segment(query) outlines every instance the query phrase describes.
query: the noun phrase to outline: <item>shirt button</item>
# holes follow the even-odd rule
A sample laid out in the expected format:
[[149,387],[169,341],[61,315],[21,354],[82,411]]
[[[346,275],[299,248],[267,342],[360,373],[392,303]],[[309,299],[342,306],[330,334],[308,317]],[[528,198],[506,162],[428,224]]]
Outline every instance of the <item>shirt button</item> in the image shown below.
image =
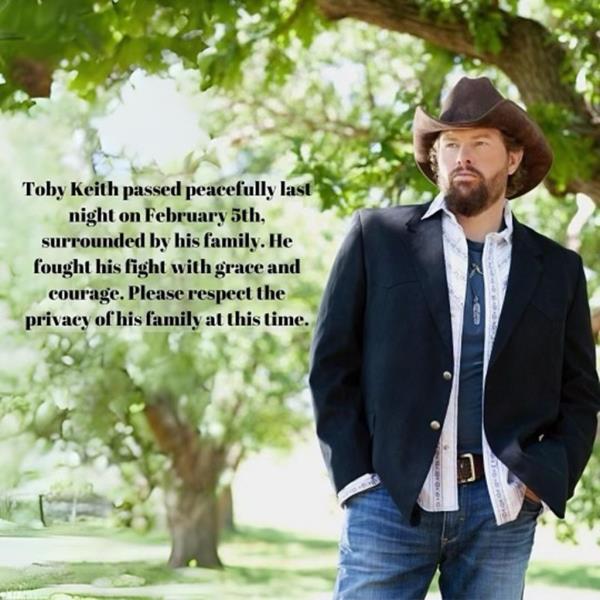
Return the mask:
[[435,430],[439,430],[441,426],[439,421],[435,420],[434,420],[430,422],[430,428],[435,431]]
[[452,378],[452,373],[448,371],[444,371],[443,374],[443,378],[446,380],[451,380]]

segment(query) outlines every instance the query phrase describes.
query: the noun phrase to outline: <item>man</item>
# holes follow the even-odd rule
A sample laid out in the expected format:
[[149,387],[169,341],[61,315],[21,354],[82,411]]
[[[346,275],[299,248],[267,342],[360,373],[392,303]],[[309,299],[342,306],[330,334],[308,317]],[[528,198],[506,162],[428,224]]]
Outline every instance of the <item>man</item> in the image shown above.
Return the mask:
[[310,374],[318,434],[327,465],[345,513],[335,598],[363,600],[423,598],[438,566],[442,597],[468,600],[521,598],[537,517],[548,508],[561,518],[592,450],[600,395],[584,273],[580,257],[521,223],[511,214],[510,201],[537,186],[549,170],[553,155],[540,129],[518,105],[502,97],[487,78],[462,78],[446,98],[438,120],[417,109],[413,127],[415,159],[423,173],[438,185],[441,194],[427,204],[358,211],[337,257],[323,297],[313,339]]

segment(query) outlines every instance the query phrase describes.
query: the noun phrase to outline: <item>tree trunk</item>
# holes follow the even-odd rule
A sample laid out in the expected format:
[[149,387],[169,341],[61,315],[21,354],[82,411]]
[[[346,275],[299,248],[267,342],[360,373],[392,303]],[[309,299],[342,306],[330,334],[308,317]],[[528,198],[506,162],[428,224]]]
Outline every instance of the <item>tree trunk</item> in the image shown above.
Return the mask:
[[234,515],[233,508],[233,501],[231,485],[226,485],[221,492],[218,499],[218,517],[219,529],[222,531],[235,531]]
[[174,408],[175,402],[169,395],[164,394],[154,398],[152,403],[146,405],[145,414],[159,450],[171,458],[172,469],[165,481],[165,494],[168,523],[171,535],[172,547],[169,565],[173,567],[187,566],[194,559],[197,566],[213,568],[222,566],[217,553],[219,528],[217,496],[216,492],[218,481],[225,467],[225,451],[209,438],[203,438],[193,425],[180,419]]
[[166,492],[167,519],[171,538],[171,552],[168,563],[173,568],[189,566],[192,560],[198,566],[214,568],[220,568],[222,565],[217,552],[219,528],[218,515],[218,506],[216,498],[213,494],[205,494],[191,488],[182,485],[174,489]]

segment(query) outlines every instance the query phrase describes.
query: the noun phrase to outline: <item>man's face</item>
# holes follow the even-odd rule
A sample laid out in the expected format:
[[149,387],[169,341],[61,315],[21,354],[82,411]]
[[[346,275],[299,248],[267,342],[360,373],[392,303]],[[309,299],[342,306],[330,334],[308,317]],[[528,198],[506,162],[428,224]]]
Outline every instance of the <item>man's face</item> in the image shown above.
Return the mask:
[[466,216],[474,216],[481,213],[505,195],[507,179],[518,167],[522,157],[522,150],[514,151],[507,151],[500,131],[492,128],[473,128],[446,131],[441,133],[438,139],[438,183],[445,196],[448,207],[452,212]]

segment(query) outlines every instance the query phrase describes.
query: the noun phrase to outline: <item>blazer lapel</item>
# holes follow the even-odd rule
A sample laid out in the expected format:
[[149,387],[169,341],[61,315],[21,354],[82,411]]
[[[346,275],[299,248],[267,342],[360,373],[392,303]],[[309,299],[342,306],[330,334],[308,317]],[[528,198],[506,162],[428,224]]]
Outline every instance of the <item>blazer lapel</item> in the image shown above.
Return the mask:
[[416,272],[422,286],[428,306],[441,337],[450,352],[453,356],[452,333],[448,292],[448,288],[446,276],[442,234],[441,210],[424,220],[420,220],[430,203],[424,205],[424,210],[407,222],[408,233],[407,238],[416,263]]
[[525,227],[517,221],[513,213],[513,227],[511,261],[506,291],[488,367],[490,368],[502,350],[530,300],[536,286],[542,270],[540,250]]

